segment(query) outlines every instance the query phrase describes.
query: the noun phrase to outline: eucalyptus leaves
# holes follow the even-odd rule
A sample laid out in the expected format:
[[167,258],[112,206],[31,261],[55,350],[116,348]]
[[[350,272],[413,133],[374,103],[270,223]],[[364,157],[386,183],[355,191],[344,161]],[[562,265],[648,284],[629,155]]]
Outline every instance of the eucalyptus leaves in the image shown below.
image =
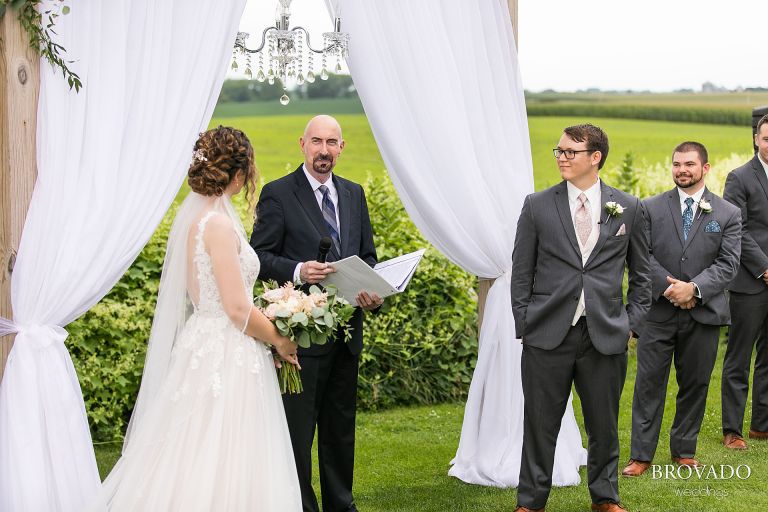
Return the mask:
[[[255,299],[255,303],[275,325],[281,335],[286,336],[303,348],[308,348],[312,345],[325,345],[338,329],[341,328],[346,341],[352,335],[347,324],[355,309],[349,302],[337,295],[335,287],[330,286],[323,290],[314,284],[307,293],[295,288],[291,282],[279,288],[275,282],[264,283],[264,292]],[[281,393],[299,393],[303,390],[298,369],[292,365],[286,364],[277,369]]]

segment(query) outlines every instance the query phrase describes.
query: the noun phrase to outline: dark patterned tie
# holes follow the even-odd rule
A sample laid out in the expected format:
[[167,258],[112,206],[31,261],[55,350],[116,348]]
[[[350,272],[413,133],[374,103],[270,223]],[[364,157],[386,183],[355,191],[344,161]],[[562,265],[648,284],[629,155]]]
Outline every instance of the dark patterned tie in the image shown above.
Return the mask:
[[337,253],[341,256],[340,240],[338,230],[335,208],[333,202],[330,197],[330,192],[327,186],[322,185],[318,188],[322,194],[322,214]]
[[682,214],[683,224],[683,232],[684,240],[687,240],[689,234],[693,223],[693,213],[692,206],[694,202],[694,198],[688,197],[685,201],[686,207]]

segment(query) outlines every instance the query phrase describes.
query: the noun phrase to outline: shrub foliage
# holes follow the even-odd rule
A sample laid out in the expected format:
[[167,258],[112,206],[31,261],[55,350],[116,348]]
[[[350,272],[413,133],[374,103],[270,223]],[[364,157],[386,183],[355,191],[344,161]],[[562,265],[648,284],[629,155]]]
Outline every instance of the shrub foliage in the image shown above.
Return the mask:
[[[476,360],[476,279],[451,263],[435,250],[430,247],[405,293],[388,298],[378,313],[367,315],[364,349],[360,368],[359,405],[366,409],[376,409],[405,404],[429,404],[465,398]],[[66,327],[70,334],[67,344],[79,376],[92,431],[97,440],[113,439],[122,435],[128,422],[139,387],[165,250],[165,245],[176,208],[172,207],[150,241],[127,272],[106,297],[78,320]],[[369,177],[365,186],[374,226],[374,233],[379,259],[383,260],[428,246],[408,217],[389,179]],[[238,204],[239,209],[245,216],[245,204]]]

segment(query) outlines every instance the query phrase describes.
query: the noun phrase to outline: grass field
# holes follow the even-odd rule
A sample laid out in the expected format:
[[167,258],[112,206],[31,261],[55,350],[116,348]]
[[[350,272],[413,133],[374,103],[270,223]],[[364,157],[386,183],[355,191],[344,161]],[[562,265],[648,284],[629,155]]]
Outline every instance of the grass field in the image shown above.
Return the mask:
[[[551,150],[557,143],[564,127],[573,124],[589,121],[599,125],[608,133],[611,144],[607,167],[619,165],[625,153],[631,150],[635,155],[635,162],[638,167],[665,161],[676,144],[685,140],[697,140],[707,145],[713,165],[735,153],[749,157],[751,150],[751,134],[748,128],[726,126],[619,119],[603,119],[544,117],[531,117],[529,123],[536,189],[541,189],[557,183],[560,178]],[[303,161],[298,142],[310,114],[292,115],[217,117],[211,121],[211,127],[220,124],[235,126],[244,130],[254,144],[258,167],[267,182],[294,170]],[[337,168],[339,174],[356,181],[362,181],[368,172],[376,174],[385,172],[385,167],[365,116],[361,114],[341,114],[336,116],[342,125],[346,146]]]
[[[362,512],[497,512],[514,510],[517,492],[513,489],[500,489],[469,485],[447,476],[448,464],[455,453],[460,433],[463,414],[463,404],[447,404],[439,406],[404,408],[376,413],[362,413],[358,415],[355,485],[356,502]],[[751,442],[748,452],[738,453],[726,450],[720,444],[720,380],[722,357],[725,347],[721,345],[718,363],[714,372],[697,454],[702,463],[717,466],[721,464],[748,464],[752,472],[749,479],[675,481],[650,478],[650,473],[638,479],[619,478],[621,498],[631,512],[727,512],[768,510],[768,493],[764,490],[768,471],[768,442]],[[580,486],[553,489],[547,508],[548,512],[588,511],[590,501],[583,467]],[[621,404],[620,419],[621,465],[629,457],[632,394],[636,369],[636,359],[630,351],[629,368]],[[655,462],[662,465],[669,463],[668,434],[673,415],[675,384],[670,384],[663,427]],[[103,476],[119,456],[119,444],[97,446],[97,458]],[[682,492],[708,488],[710,496],[682,496]],[[576,415],[585,438],[578,399],[574,399]],[[674,367],[669,382],[674,383]]]

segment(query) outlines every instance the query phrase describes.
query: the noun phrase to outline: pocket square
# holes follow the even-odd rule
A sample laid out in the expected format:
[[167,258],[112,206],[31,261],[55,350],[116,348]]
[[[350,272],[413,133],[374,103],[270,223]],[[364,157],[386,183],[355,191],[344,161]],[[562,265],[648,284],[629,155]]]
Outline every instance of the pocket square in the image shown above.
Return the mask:
[[716,221],[712,219],[706,226],[704,231],[710,233],[717,233],[721,232],[721,228],[720,224]]
[[626,228],[624,223],[623,222],[614,236],[618,236],[625,235],[626,233]]

